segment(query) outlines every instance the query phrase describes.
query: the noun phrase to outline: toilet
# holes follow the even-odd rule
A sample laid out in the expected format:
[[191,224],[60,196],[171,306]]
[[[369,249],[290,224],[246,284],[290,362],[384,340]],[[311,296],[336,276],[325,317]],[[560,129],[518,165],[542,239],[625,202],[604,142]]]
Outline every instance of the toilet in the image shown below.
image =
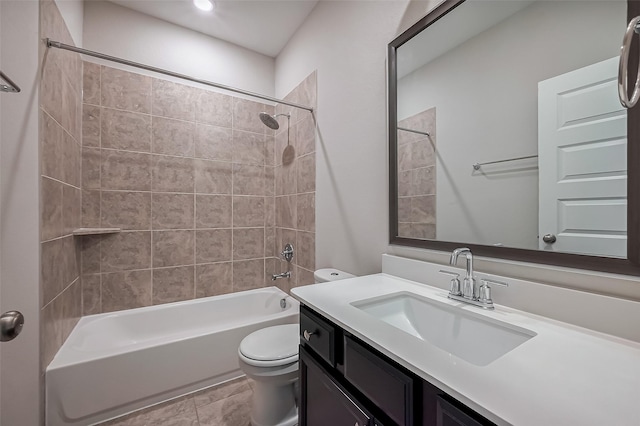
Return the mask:
[[[286,324],[263,328],[248,335],[241,341],[238,351],[240,367],[248,377],[254,381],[251,414],[251,426],[293,426],[298,424],[297,399],[299,324]],[[354,275],[334,269],[327,268],[318,270],[314,273],[315,281],[319,283],[354,277]]]
[[251,426],[293,426],[298,423],[295,384],[298,379],[298,360],[299,324],[288,324],[268,327],[256,331],[250,334],[241,341],[238,351],[240,367],[250,379],[254,380],[254,388],[251,412]]
[[354,278],[356,276],[351,274],[337,269],[329,268],[325,268],[314,271],[314,278],[316,283],[328,282],[333,281],[350,278]]

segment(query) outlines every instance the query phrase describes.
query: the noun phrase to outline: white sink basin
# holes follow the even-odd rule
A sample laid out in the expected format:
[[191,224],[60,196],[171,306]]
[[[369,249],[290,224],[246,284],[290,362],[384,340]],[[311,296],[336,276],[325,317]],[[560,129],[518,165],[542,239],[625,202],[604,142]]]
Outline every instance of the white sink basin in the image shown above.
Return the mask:
[[479,366],[485,366],[532,338],[536,333],[513,325],[472,313],[462,309],[409,293],[396,293],[390,295],[354,302],[353,306],[417,338],[430,343],[466,361]]

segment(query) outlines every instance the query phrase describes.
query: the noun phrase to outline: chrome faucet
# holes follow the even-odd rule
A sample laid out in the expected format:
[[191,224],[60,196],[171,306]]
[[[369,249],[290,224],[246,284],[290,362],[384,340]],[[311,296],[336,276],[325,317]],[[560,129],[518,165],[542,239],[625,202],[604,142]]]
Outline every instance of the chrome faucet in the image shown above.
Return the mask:
[[272,280],[273,281],[274,281],[281,278],[290,278],[291,276],[291,272],[289,271],[288,271],[281,273],[277,274],[273,274],[271,278]]
[[452,253],[450,257],[449,264],[455,266],[459,255],[463,254],[466,258],[466,275],[463,281],[462,292],[462,297],[468,298],[477,299],[477,289],[476,280],[473,274],[473,256],[471,250],[468,248],[456,248]]
[[284,260],[288,263],[288,271],[277,274],[273,274],[271,277],[272,281],[282,278],[291,278],[291,262],[294,255],[294,249],[292,244],[287,243],[283,250],[280,254]]
[[466,259],[466,275],[463,281],[462,290],[460,287],[459,274],[455,272],[440,270],[441,273],[447,274],[453,276],[448,297],[452,299],[475,305],[487,309],[495,309],[491,297],[491,289],[488,284],[490,283],[505,286],[509,284],[502,282],[484,278],[480,280],[482,284],[478,288],[476,278],[474,277],[473,264],[473,256],[470,248],[457,248],[451,253],[449,264],[455,266],[460,255],[465,255]]

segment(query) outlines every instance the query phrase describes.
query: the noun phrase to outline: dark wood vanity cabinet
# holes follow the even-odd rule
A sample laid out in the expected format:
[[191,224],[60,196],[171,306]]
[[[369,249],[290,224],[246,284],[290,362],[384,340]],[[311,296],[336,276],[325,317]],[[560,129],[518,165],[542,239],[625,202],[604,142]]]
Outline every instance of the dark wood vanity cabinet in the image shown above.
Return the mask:
[[300,312],[300,393],[299,426],[489,426],[494,424],[437,388],[387,357],[311,309],[303,305]]
[[305,348],[301,346],[299,359],[301,387],[302,391],[300,409],[300,426],[331,426],[346,425],[373,426],[372,417],[365,409],[346,389],[333,379],[330,373],[320,365]]

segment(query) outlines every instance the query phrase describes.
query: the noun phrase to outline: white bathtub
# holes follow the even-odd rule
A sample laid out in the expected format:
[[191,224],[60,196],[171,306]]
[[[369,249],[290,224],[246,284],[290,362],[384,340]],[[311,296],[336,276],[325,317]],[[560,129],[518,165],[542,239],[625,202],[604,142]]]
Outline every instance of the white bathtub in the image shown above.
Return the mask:
[[[220,383],[243,375],[238,364],[237,348],[242,339],[251,332],[267,326],[298,322],[299,306],[297,301],[275,287],[270,287],[231,294],[124,311],[83,317],[79,322],[46,370],[46,424],[51,426],[66,425],[88,425],[110,419],[150,405]],[[285,308],[281,308],[280,302],[284,298],[286,302]]]

